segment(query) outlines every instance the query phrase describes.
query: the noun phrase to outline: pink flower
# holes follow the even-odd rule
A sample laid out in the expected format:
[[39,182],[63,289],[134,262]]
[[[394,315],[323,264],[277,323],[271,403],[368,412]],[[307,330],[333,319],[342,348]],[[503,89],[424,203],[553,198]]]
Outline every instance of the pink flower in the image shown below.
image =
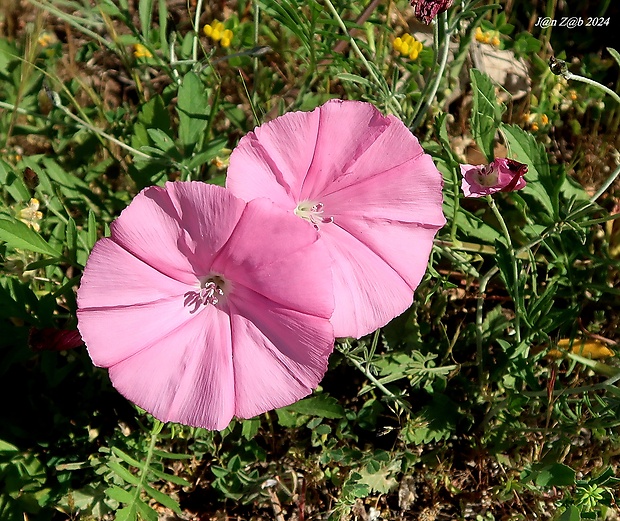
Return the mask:
[[442,212],[442,177],[429,156],[424,153],[417,140],[397,118],[383,115],[369,103],[333,100],[310,112],[289,113],[257,128],[243,138],[231,155],[227,183],[232,192],[246,200],[265,196],[315,226],[331,257],[334,277],[335,307],[332,323],[337,337],[360,337],[384,325],[411,305],[414,291],[425,273],[435,234],[446,222]]
[[172,421],[213,429],[224,429],[233,417],[248,418],[277,407],[287,405],[310,393],[324,375],[335,337],[329,320],[333,309],[333,293],[329,259],[314,230],[283,212],[265,199],[245,203],[221,187],[196,182],[178,183],[144,189],[113,224],[110,237],[99,240],[89,257],[78,293],[78,326],[94,364],[108,368],[112,383],[124,396],[163,421]]
[[445,11],[451,7],[453,3],[453,0],[411,0],[411,4],[414,8],[415,17],[422,21],[424,24],[429,25],[434,18],[440,13]]
[[526,185],[526,181],[523,177],[528,171],[527,165],[518,162],[511,159],[499,158],[487,165],[472,165],[466,164],[460,165],[461,173],[463,175],[462,186],[462,190],[465,196],[475,198],[492,194],[496,192],[506,192],[523,189]]

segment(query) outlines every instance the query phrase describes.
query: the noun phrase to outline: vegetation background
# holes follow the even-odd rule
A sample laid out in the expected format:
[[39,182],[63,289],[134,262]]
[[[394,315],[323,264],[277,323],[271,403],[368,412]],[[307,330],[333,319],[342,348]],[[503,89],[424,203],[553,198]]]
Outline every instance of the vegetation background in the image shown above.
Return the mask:
[[[459,0],[430,27],[417,22],[407,1],[293,0],[218,1],[140,0],[3,0],[0,4],[0,382],[0,513],[1,520],[278,520],[360,519],[447,520],[618,519],[620,376],[618,355],[620,232],[618,53],[613,49],[620,26],[620,7],[610,1],[498,2]],[[444,175],[447,224],[438,236],[428,272],[409,311],[369,338],[339,342],[322,385],[313,396],[287,407],[215,432],[160,423],[133,407],[112,389],[105,371],[94,368],[75,331],[75,291],[90,248],[142,187],[176,179],[223,183],[230,149],[256,125],[292,110],[309,110],[333,97],[369,101],[401,118],[415,132]],[[529,165],[527,189],[489,199],[467,200],[461,197],[458,163],[488,163],[495,155],[512,157]],[[573,19],[574,27],[559,25],[564,16]],[[558,24],[540,27],[543,16]]]

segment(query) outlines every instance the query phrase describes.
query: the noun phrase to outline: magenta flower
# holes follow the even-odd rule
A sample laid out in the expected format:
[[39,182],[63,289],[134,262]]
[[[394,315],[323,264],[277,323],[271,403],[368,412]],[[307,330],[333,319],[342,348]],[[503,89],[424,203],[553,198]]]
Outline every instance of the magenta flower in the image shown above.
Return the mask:
[[462,190],[465,196],[475,198],[492,194],[496,192],[507,192],[516,190],[520,190],[526,186],[526,182],[523,177],[528,171],[527,165],[518,162],[511,159],[503,158],[499,158],[486,165],[472,165],[466,164],[460,165],[461,173],[463,177],[462,182]]
[[313,111],[289,113],[257,128],[243,138],[231,155],[227,183],[232,192],[246,200],[265,196],[316,227],[331,256],[334,279],[335,308],[332,320],[336,336],[360,337],[384,325],[411,305],[414,292],[426,269],[435,234],[446,223],[442,211],[442,177],[417,140],[397,118],[383,115],[370,103],[332,100]]
[[415,17],[428,26],[434,18],[440,13],[445,11],[451,7],[453,3],[453,0],[411,0],[411,4],[414,8]]
[[310,393],[324,375],[335,337],[329,320],[333,309],[333,290],[328,257],[314,230],[263,199],[245,203],[221,187],[196,182],[178,183],[144,189],[112,225],[110,237],[99,240],[89,257],[78,293],[78,326],[94,364],[109,368],[110,379],[120,393],[161,420],[172,421],[213,429],[224,429],[233,417],[248,418],[277,407],[287,405]]

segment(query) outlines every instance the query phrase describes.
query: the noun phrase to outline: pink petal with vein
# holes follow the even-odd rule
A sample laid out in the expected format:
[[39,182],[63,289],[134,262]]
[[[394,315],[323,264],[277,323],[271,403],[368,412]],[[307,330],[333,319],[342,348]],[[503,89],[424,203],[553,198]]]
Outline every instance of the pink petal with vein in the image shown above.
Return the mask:
[[116,389],[127,398],[163,421],[171,421],[218,430],[226,427],[235,413],[235,398],[233,368],[233,354],[229,318],[225,313],[211,306],[195,316],[171,334],[160,338],[155,344],[110,368],[110,377]]
[[[315,227],[328,248],[334,273],[335,308],[332,320],[336,336],[361,336],[371,332],[404,311],[412,303],[413,291],[424,274],[435,233],[445,224],[442,208],[442,177],[429,156],[424,153],[417,140],[397,118],[380,114],[370,103],[332,100],[311,112],[287,114],[256,129],[242,140],[231,156],[227,185],[235,194],[247,200],[266,196],[286,210],[295,212]],[[308,167],[308,147],[313,147],[312,161]]]
[[314,228],[264,199],[245,203],[223,188],[202,183],[167,183],[164,188],[152,187],[141,192],[111,227],[112,236],[98,242],[89,257],[78,293],[78,326],[94,364],[109,368],[113,385],[125,396],[160,419],[222,430],[234,416],[249,417],[275,406],[287,405],[309,393],[324,373],[335,340],[330,319],[333,308],[331,261]]
[[336,336],[341,337],[349,336],[358,338],[384,325],[407,309],[413,301],[413,291],[406,281],[387,263],[347,231],[335,226],[322,231],[322,241],[327,245],[332,257],[332,269],[334,281],[335,307],[332,322]]

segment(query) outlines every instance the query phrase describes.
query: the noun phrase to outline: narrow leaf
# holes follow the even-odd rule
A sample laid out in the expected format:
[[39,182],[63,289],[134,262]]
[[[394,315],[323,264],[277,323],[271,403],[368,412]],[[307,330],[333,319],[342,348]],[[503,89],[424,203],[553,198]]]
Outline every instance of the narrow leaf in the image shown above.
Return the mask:
[[489,76],[476,69],[472,69],[471,74],[473,97],[473,108],[471,118],[471,125],[475,140],[481,150],[490,162],[493,157],[493,153],[495,134],[500,122],[502,112],[500,103],[496,100],[495,88]]
[[6,242],[10,247],[15,248],[22,249],[55,257],[61,257],[61,254],[44,240],[39,234],[25,224],[18,220],[10,218],[7,216],[0,217],[0,241]]
[[145,484],[144,489],[146,492],[148,494],[159,503],[179,515],[182,515],[182,511],[177,501],[174,500],[174,499],[158,490],[150,486]]

